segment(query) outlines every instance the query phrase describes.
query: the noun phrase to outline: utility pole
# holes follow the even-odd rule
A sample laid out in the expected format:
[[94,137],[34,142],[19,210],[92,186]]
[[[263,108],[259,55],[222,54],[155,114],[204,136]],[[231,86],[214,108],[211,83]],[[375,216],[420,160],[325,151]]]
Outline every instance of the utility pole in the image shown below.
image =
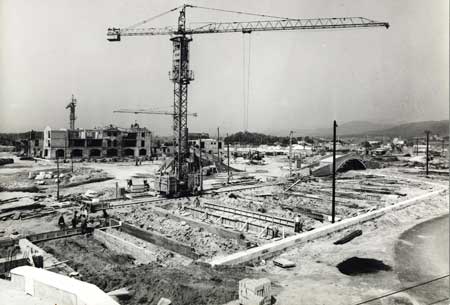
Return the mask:
[[335,120],[334,119],[333,126],[333,155],[332,174],[332,223],[336,222],[335,221],[335,189],[336,185],[335,181],[336,175],[336,129],[338,126]]
[[202,160],[202,140],[200,135],[199,144],[199,160],[200,178],[200,191],[202,194],[203,190],[203,177]]
[[419,139],[420,138],[416,137],[416,156],[420,155],[419,154]]
[[218,162],[220,162],[220,153],[219,146],[220,136],[219,127],[217,127],[217,150]]
[[292,175],[292,139],[293,131],[290,131],[289,138],[289,177],[293,176]]
[[429,137],[430,131],[426,130],[428,131],[425,131],[426,135],[426,174],[428,177],[429,171]]
[[30,131],[29,133],[29,137],[28,146],[27,144],[28,149],[27,156],[30,157],[31,157],[31,145],[32,135],[32,131]]
[[[229,146],[229,142],[227,142],[227,173],[228,171],[227,184],[231,183],[230,182],[230,155]],[[228,139],[228,136],[227,137]]]
[[58,202],[60,197],[59,190],[60,179],[59,176],[60,178],[59,163],[59,159],[58,157],[56,158],[57,162],[57,200]]
[[73,152],[72,150],[70,154],[71,162],[71,171],[73,174],[74,169],[73,164]]

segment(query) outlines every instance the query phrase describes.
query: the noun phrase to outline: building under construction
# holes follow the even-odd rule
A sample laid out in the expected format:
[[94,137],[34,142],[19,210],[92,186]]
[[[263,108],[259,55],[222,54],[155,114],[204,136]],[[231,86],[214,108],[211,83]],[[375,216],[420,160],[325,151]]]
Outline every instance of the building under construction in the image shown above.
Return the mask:
[[138,157],[150,157],[152,153],[152,134],[147,128],[141,127],[137,124],[133,124],[130,128],[124,128],[116,127],[111,125],[103,128],[91,129],[77,129],[73,130],[61,129],[55,130],[50,127],[46,127],[44,131],[43,152],[43,158],[49,159],[62,158],[87,158]]

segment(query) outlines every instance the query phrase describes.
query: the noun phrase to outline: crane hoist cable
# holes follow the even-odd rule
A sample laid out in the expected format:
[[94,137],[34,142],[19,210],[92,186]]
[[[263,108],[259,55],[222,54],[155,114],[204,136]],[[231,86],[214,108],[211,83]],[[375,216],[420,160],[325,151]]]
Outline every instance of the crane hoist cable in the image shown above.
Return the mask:
[[[250,33],[245,32],[247,33],[243,33],[242,39],[243,49],[243,63],[242,61],[243,69],[243,78],[242,76],[243,82],[243,126],[244,132],[248,130],[249,105],[250,99],[250,79],[251,73],[250,75],[251,65],[251,37]],[[246,48],[246,38],[245,34],[249,34],[248,39],[248,48]]]
[[179,6],[174,8],[159,14],[151,17],[149,18],[134,24],[123,29],[125,30],[132,29],[136,27],[147,23],[158,18],[170,13],[179,9],[183,7],[184,6]]
[[251,67],[251,37],[250,32],[248,36],[249,38],[248,59],[247,66],[248,64],[247,71],[247,100],[246,119],[246,128],[247,130],[249,126],[249,122],[248,120],[249,116],[249,112],[250,94],[250,79],[251,73],[250,75]]
[[246,63],[245,59],[246,55],[245,48],[245,36],[243,33],[242,37],[243,53],[242,72],[242,79],[243,83],[242,87],[243,91],[243,131],[246,131]]
[[289,20],[294,18],[289,18],[277,16],[262,14],[245,12],[241,11],[228,10],[222,9],[213,8],[209,7],[205,7],[201,6],[192,5],[189,7],[202,9],[209,10],[218,11],[223,12],[232,13],[244,15],[255,16],[261,17],[276,18],[278,19]]

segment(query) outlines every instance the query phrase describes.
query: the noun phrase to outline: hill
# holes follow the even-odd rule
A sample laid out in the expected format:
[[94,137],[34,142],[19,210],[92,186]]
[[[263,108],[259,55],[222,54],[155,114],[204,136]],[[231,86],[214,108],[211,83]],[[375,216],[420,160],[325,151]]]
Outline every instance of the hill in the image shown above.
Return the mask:
[[[364,133],[366,132],[380,130],[392,127],[395,125],[393,124],[387,124],[377,123],[365,121],[349,121],[351,122],[340,123],[338,122],[339,135],[343,136],[346,135],[351,135],[355,134],[355,131],[359,133]],[[308,136],[327,137],[331,136],[333,131],[332,126],[332,121],[327,127],[303,129],[294,129],[295,132],[294,136]],[[289,130],[280,130],[276,131],[270,131],[266,133],[272,134],[278,136],[286,136],[289,134]]]
[[390,128],[378,130],[374,130],[367,132],[358,132],[357,135],[383,136],[410,138],[420,136],[424,136],[424,131],[427,130],[431,131],[431,134],[437,134],[441,136],[449,136],[449,120],[442,120],[440,121],[426,121],[410,123],[401,124]]
[[[352,121],[340,124],[338,121],[339,135],[343,136],[348,135],[354,135],[356,130],[359,133],[363,133],[375,131],[393,127],[393,124],[386,124],[376,123],[365,121]],[[330,128],[321,128],[311,132],[316,136],[331,136],[333,131],[330,123]]]

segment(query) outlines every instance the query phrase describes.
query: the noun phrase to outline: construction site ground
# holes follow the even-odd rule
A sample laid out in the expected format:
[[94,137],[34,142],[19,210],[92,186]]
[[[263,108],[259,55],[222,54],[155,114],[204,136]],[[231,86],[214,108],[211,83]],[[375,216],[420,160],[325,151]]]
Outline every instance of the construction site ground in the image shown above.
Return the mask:
[[[112,216],[145,230],[193,247],[199,256],[198,262],[115,229],[106,231],[154,253],[154,259],[144,263],[110,249],[90,236],[79,236],[38,243],[41,247],[82,274],[84,280],[95,284],[107,292],[129,286],[133,292],[131,299],[122,302],[126,304],[156,304],[161,297],[169,298],[176,304],[223,304],[237,298],[239,280],[246,277],[267,277],[272,280],[276,304],[353,304],[412,284],[411,278],[405,276],[404,252],[400,246],[404,232],[425,221],[448,214],[448,191],[421,201],[409,207],[353,227],[286,250],[280,256],[296,263],[296,268],[284,269],[273,265],[273,259],[249,262],[246,266],[210,268],[205,262],[256,246],[272,242],[271,236],[264,234],[264,228],[278,226],[269,220],[251,219],[252,224],[261,229],[245,230],[246,217],[239,214],[239,209],[251,213],[272,216],[292,221],[298,212],[301,216],[304,230],[311,230],[329,223],[331,212],[331,179],[306,178],[295,185],[286,179],[289,169],[285,157],[266,158],[268,165],[242,165],[243,175],[252,175],[266,183],[237,185],[208,192],[200,198],[198,207],[193,197],[166,200],[156,203],[121,205],[131,202],[127,200],[114,201],[116,207],[108,211]],[[144,161],[140,167],[131,162],[105,163],[74,163],[75,172],[71,174],[71,163],[60,164],[62,171],[74,181],[85,182],[78,185],[60,188],[63,203],[55,200],[56,184],[53,178],[47,179],[44,185],[37,184],[35,179],[29,179],[29,174],[56,170],[55,162],[46,160],[26,161],[15,159],[15,163],[0,167],[0,186],[10,188],[0,192],[0,200],[17,197],[17,200],[0,204],[0,209],[19,207],[39,203],[42,208],[30,210],[26,209],[0,214],[0,236],[14,236],[58,230],[57,221],[62,212],[68,224],[74,211],[79,209],[75,199],[88,191],[97,192],[100,199],[115,197],[116,183],[121,187],[126,187],[126,179],[132,178],[138,184],[154,175],[162,162]],[[407,200],[448,186],[448,176],[434,175],[427,177],[420,174],[420,169],[391,166],[386,168],[347,172],[338,176],[337,184],[336,211],[338,219],[349,218]],[[244,242],[228,237],[224,237],[194,225],[189,220],[201,221],[210,225],[220,226],[218,219],[201,217],[203,212],[236,219],[236,226],[222,226],[225,230],[240,231],[245,238]],[[354,257],[366,258],[385,269],[351,276],[340,272],[336,265]],[[370,304],[423,304],[424,294],[410,292],[375,301]],[[362,229],[362,235],[343,245],[332,243],[355,229]],[[178,221],[153,212],[152,208],[161,209],[177,217],[184,217],[187,221]],[[279,239],[283,233],[287,236],[294,234],[292,226],[279,226]],[[210,186],[225,181],[222,174],[217,177],[206,177]],[[306,212],[323,217],[323,222],[308,216]],[[417,281],[425,281],[424,275],[417,274]],[[89,182],[91,178],[101,178],[105,181]],[[227,207],[227,211],[216,209],[214,205]],[[197,213],[184,207],[196,209],[202,213]],[[90,216],[101,218],[100,212]],[[31,187],[38,187],[37,191],[29,191]],[[420,259],[413,264],[422,264]]]
[[103,290],[107,292],[125,287],[129,288],[132,292],[132,298],[126,301],[122,301],[122,304],[156,304],[161,297],[169,298],[175,304],[222,304],[238,296],[236,286],[239,280],[246,277],[260,277],[258,272],[246,267],[224,267],[219,270],[213,269],[206,265],[195,263],[170,265],[153,262],[148,264],[136,265],[132,257],[118,254],[96,241],[93,237],[79,236],[46,242],[39,244],[43,249],[52,254],[60,260],[65,261],[82,275],[82,279],[96,285]]

